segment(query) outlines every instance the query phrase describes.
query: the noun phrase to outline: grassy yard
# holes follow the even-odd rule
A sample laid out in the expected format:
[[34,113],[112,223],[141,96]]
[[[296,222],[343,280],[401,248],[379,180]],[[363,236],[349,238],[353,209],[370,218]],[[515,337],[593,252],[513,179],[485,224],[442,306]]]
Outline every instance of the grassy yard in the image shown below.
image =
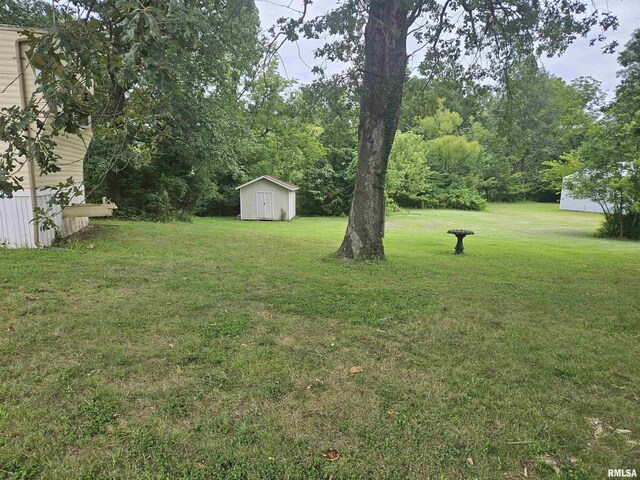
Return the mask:
[[[381,478],[488,479],[551,478],[606,478],[608,468],[640,468],[640,244],[593,238],[600,216],[557,211],[556,205],[490,205],[486,212],[418,211],[390,217],[386,234],[387,261],[370,263],[334,261],[330,254],[338,248],[347,221],[337,218],[298,218],[288,223],[239,222],[231,219],[198,219],[188,225],[103,221],[89,237],[62,246],[68,250],[0,251],[0,478]],[[445,231],[455,227],[475,229],[476,235],[465,240],[466,255],[452,255],[455,239]],[[333,448],[341,455],[329,462],[322,454]]]

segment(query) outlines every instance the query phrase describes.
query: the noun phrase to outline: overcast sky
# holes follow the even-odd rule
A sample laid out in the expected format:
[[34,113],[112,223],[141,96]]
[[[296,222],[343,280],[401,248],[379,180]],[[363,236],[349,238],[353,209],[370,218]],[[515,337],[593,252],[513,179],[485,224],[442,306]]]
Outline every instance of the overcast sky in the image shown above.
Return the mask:
[[[616,55],[604,55],[598,45],[590,47],[587,39],[579,38],[561,57],[541,59],[544,65],[551,73],[568,81],[581,76],[591,76],[601,81],[604,89],[610,92],[617,84],[616,72],[619,68]],[[297,80],[302,83],[310,82],[315,78],[310,69],[322,61],[314,58],[313,50],[324,43],[320,40],[308,40],[302,39],[296,43],[286,43],[280,51],[281,61],[280,72],[288,78]],[[640,27],[640,0],[591,0],[601,9],[608,9],[618,17],[620,25],[617,31],[607,32],[607,38],[620,42],[619,51],[630,38],[633,31]],[[263,29],[270,28],[279,17],[299,17],[297,11],[302,4],[302,0],[255,0],[259,10]],[[336,5],[337,0],[316,0],[309,8],[306,18],[312,18],[329,10]],[[340,65],[326,65],[329,73],[341,70]],[[414,68],[420,60],[414,60],[413,64]]]

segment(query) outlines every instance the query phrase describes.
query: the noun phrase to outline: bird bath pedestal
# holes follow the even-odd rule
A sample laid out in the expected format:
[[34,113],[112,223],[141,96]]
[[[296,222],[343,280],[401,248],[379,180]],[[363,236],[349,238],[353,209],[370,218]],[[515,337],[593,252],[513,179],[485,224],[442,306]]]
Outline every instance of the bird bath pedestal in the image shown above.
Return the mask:
[[451,229],[446,232],[454,235],[457,237],[457,242],[454,253],[456,254],[460,254],[464,253],[464,249],[463,240],[465,236],[474,234],[474,232],[470,230],[455,229]]

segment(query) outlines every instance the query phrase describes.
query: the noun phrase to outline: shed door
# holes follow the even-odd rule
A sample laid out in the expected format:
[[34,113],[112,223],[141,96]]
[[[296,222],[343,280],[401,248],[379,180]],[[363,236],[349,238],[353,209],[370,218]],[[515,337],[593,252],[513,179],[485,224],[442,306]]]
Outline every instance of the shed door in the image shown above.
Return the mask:
[[273,192],[256,192],[256,201],[257,219],[273,219]]

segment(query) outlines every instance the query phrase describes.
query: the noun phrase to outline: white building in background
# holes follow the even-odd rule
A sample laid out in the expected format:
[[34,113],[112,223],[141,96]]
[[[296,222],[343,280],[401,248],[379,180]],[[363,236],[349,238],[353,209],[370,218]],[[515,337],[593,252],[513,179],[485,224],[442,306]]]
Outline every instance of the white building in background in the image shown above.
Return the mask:
[[240,220],[291,220],[296,214],[296,191],[300,188],[292,184],[271,176],[264,175],[235,188],[240,191]]
[[574,197],[571,190],[565,185],[567,180],[571,178],[574,174],[563,177],[563,187],[561,192],[560,209],[563,210],[596,213],[603,213],[603,208],[596,202],[592,200],[583,198]]

